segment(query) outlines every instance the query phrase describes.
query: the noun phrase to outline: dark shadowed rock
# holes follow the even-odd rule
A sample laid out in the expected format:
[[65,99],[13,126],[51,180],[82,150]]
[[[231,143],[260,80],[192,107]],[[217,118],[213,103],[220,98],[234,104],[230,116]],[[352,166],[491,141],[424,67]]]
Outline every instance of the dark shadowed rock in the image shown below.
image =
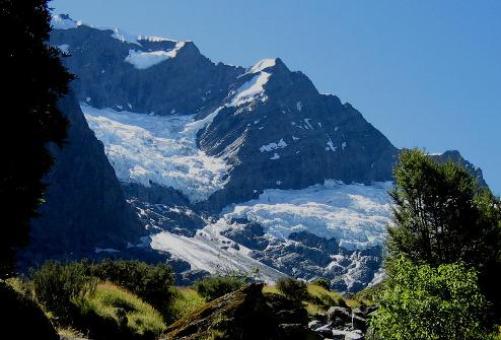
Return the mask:
[[126,249],[128,242],[134,242],[143,234],[142,227],[132,209],[126,202],[121,186],[116,177],[114,171],[105,155],[102,143],[97,140],[87,124],[74,95],[69,95],[61,100],[60,107],[67,117],[70,123],[67,142],[63,149],[49,146],[56,162],[45,180],[49,187],[45,196],[46,203],[42,205],[39,211],[39,217],[33,220],[31,231],[31,244],[22,257],[26,262],[38,262],[48,257],[72,258],[87,253],[93,253],[96,248]]

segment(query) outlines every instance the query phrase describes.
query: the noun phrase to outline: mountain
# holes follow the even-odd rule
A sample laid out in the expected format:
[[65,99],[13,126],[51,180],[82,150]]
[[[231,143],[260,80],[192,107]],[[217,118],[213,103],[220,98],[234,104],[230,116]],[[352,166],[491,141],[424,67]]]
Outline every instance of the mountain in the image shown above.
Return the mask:
[[[391,188],[392,170],[400,151],[353,107],[333,95],[320,94],[306,75],[300,72],[291,71],[280,58],[264,59],[247,68],[213,63],[191,41],[174,41],[160,37],[132,36],[117,29],[95,28],[62,15],[54,17],[50,43],[68,55],[64,60],[68,68],[79,77],[74,84],[74,91],[89,126],[104,146],[104,150],[128,203],[127,207],[116,207],[116,213],[132,208],[149,237],[146,248],[189,263],[192,269],[214,273],[240,272],[267,280],[289,275],[306,279],[325,277],[339,290],[355,292],[379,277],[386,228],[391,221],[391,204],[387,191]],[[453,160],[468,163],[455,153]]]
[[50,144],[49,148],[55,160],[54,167],[44,180],[48,185],[48,190],[45,196],[46,204],[42,205],[31,227],[31,240],[29,248],[22,253],[23,265],[32,265],[49,258],[69,257],[73,254],[80,257],[84,254],[94,254],[96,249],[123,249],[127,247],[128,242],[135,242],[144,232],[139,220],[130,206],[126,203],[123,191],[105,154],[102,143],[96,139],[93,133],[89,128],[78,103],[72,93],[60,100],[59,108],[66,116],[70,124],[67,141],[62,149]]

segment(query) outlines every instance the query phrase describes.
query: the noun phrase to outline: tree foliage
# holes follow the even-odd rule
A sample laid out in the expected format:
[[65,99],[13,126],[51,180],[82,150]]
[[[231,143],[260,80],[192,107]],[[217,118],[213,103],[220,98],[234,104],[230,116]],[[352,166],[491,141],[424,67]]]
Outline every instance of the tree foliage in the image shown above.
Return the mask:
[[400,258],[392,262],[388,285],[380,299],[380,307],[371,320],[371,325],[375,339],[413,340],[470,339],[488,339],[489,330],[483,327],[486,315],[487,307],[486,301],[479,288],[476,272],[460,264],[448,264],[440,265],[436,268],[429,265],[417,265],[406,259]]
[[4,275],[12,269],[15,250],[28,242],[29,221],[36,213],[37,208],[43,200],[44,185],[41,179],[53,162],[45,145],[52,142],[62,145],[65,138],[67,122],[57,107],[58,98],[67,93],[68,84],[72,77],[61,64],[58,50],[47,45],[50,29],[50,14],[46,0],[0,0],[0,29],[5,33],[0,49],[0,64],[2,81],[5,85],[2,90],[2,124],[0,124],[0,152],[2,156],[2,165],[0,169],[0,194],[2,201],[0,212],[2,218],[0,242],[0,274]]
[[418,150],[403,151],[395,171],[395,187],[391,195],[395,205],[394,213],[396,226],[389,228],[389,247],[392,254],[403,254],[415,261],[436,265],[461,261],[482,268],[498,261],[501,248],[501,203],[488,189],[479,187],[475,178],[459,165],[451,162],[439,163],[423,152]]

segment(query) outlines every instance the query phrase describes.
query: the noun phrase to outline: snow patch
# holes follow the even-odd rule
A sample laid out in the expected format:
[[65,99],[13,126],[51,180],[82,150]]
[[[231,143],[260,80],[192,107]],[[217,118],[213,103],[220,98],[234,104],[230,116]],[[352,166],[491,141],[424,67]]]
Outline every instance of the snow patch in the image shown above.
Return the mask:
[[205,200],[214,192],[222,188],[230,178],[222,179],[227,175],[229,167],[222,159],[209,156],[197,148],[196,141],[196,135],[199,130],[212,122],[213,118],[217,115],[220,109],[215,111],[203,119],[195,121],[193,115],[158,116],[142,114],[124,111],[118,112],[112,109],[97,109],[85,104],[80,104],[91,129],[95,132],[97,138],[104,143],[106,153],[120,181],[128,183],[137,183],[149,187],[153,183],[178,190],[184,194],[193,202],[199,202]]
[[53,15],[51,19],[51,25],[53,29],[64,30],[74,29],[77,28],[82,25],[82,21],[76,21],[70,18],[69,15],[63,14],[59,14],[61,15]]
[[297,111],[301,112],[303,107],[303,105],[301,101],[299,101],[296,103],[296,107]]
[[278,153],[274,153],[274,155],[269,159],[272,160],[276,160],[280,159],[280,155]]
[[57,46],[58,49],[65,54],[69,54],[70,52],[70,45],[66,44],[62,44],[62,45]]
[[335,152],[336,152],[337,148],[334,144],[330,138],[329,139],[326,144],[327,144],[326,150],[329,151],[329,150]]
[[174,40],[163,37],[157,36],[151,36],[139,35],[137,38],[138,41],[158,42],[177,42]]
[[175,48],[169,51],[156,51],[148,52],[133,50],[129,50],[129,55],[125,58],[125,62],[132,64],[136,69],[143,70],[151,67],[169,59],[175,58],[180,50],[185,46],[185,42],[181,41],[176,43]]
[[283,138],[277,143],[274,142],[261,146],[259,149],[260,152],[270,152],[274,150],[281,149],[287,147],[287,143],[285,142]]
[[262,71],[268,68],[273,67],[276,65],[276,59],[264,59],[260,61],[259,61],[248,70],[248,73],[257,73]]
[[250,80],[246,82],[241,86],[240,86],[230,103],[230,106],[239,107],[253,102],[258,99],[264,101],[268,98],[265,95],[264,85],[267,83],[271,75],[270,73],[264,72],[260,72]]

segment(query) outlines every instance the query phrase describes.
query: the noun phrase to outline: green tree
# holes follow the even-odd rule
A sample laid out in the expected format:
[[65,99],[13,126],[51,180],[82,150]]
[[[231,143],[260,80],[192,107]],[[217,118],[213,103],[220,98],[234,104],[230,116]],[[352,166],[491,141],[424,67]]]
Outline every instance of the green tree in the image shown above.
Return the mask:
[[0,29],[5,33],[0,49],[0,64],[3,86],[2,93],[2,122],[0,126],[0,152],[2,159],[0,170],[0,196],[2,200],[0,211],[2,218],[0,234],[0,276],[9,273],[12,269],[16,249],[26,244],[28,240],[30,218],[35,216],[37,208],[43,201],[43,194],[45,187],[41,178],[50,169],[52,159],[46,147],[48,143],[53,142],[61,146],[65,138],[67,122],[57,107],[58,99],[68,92],[68,84],[72,77],[61,64],[58,50],[47,45],[50,29],[50,14],[46,0],[0,0]]
[[436,265],[461,261],[473,265],[481,270],[489,265],[498,261],[501,248],[501,205],[498,199],[494,197],[488,189],[479,187],[475,178],[462,167],[452,162],[439,163],[420,150],[409,150],[402,153],[395,171],[395,188],[391,193],[395,206],[394,210],[395,226],[389,229],[389,252],[394,255],[402,254],[415,261]]
[[484,328],[487,306],[486,301],[479,288],[476,272],[460,264],[444,264],[435,268],[429,265],[416,265],[402,257],[391,262],[386,289],[380,299],[380,306],[371,320],[371,331],[373,339],[418,340],[475,339],[488,339],[489,330]]

